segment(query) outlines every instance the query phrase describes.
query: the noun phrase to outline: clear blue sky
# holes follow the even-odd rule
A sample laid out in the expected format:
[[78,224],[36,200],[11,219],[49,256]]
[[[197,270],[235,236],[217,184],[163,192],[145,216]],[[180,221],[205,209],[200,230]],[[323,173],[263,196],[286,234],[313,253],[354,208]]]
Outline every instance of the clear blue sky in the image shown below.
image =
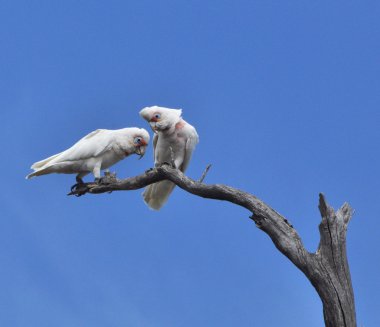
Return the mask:
[[[28,181],[24,179],[32,163],[67,148],[85,134],[97,128],[149,127],[137,114],[142,107],[153,105],[183,108],[185,118],[197,128],[201,139],[187,174],[198,179],[207,163],[214,164],[205,181],[212,183],[225,183],[251,192],[267,202],[292,222],[310,251],[315,251],[319,238],[318,192],[324,192],[335,209],[347,200],[356,210],[348,235],[348,253],[356,299],[358,323],[363,326],[379,326],[380,288],[379,214],[380,118],[380,1],[28,1],[6,0],[0,3],[0,99],[2,171],[0,246],[0,325],[20,327],[144,326],[149,327],[237,326],[323,326],[322,309],[317,294],[303,275],[275,249],[269,238],[248,219],[249,212],[231,204],[197,198],[177,189],[161,212],[150,211],[141,200],[141,191],[107,194],[78,198],[65,196],[75,177],[68,175],[50,175]],[[120,177],[133,176],[152,166],[152,155],[150,150],[143,160],[132,157],[113,167]]]

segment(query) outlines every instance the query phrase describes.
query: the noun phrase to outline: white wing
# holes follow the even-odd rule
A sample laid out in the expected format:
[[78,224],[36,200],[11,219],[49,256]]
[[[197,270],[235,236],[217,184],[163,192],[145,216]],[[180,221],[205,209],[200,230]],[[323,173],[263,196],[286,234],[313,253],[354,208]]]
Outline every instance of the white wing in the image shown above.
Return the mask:
[[158,134],[155,133],[153,139],[153,156],[155,164],[157,163],[156,156],[156,148],[158,140]]
[[185,172],[189,164],[193,152],[195,148],[195,147],[199,141],[199,137],[195,129],[191,125],[191,129],[187,138],[185,148],[185,153],[183,162],[180,168],[181,172]]
[[[100,155],[112,147],[114,137],[114,133],[109,130],[99,129],[90,133],[81,139],[70,148],[62,152],[57,155],[51,157],[52,159],[46,162],[47,163],[43,166],[39,168],[49,165],[54,164],[59,162],[74,161],[83,160],[99,156]],[[38,166],[39,163],[35,163],[31,168]]]

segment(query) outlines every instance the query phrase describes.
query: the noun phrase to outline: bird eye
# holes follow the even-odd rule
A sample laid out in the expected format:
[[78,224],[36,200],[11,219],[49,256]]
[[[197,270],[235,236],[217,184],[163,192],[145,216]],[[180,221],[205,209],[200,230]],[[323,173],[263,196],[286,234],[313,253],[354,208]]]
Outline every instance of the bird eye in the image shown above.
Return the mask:
[[137,144],[141,144],[142,140],[142,138],[141,137],[137,137],[134,139],[134,143]]
[[158,119],[162,116],[158,113],[156,113],[154,116],[154,118]]

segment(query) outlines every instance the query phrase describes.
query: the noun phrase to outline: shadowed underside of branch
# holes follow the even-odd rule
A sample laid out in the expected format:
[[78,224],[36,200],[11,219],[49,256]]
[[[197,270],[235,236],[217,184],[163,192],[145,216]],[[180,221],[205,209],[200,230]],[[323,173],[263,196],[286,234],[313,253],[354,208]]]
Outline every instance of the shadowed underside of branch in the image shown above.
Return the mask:
[[209,166],[200,180],[196,181],[186,176],[180,171],[168,165],[162,165],[137,176],[121,180],[117,180],[113,175],[106,175],[101,184],[93,183],[78,184],[69,194],[79,196],[87,193],[96,194],[115,191],[121,191],[141,189],[148,185],[164,180],[169,180],[187,192],[205,198],[227,201],[243,207],[252,212],[250,217],[261,230],[267,233],[277,248],[305,274],[317,291],[322,301],[325,323],[329,327],[352,327],[356,326],[354,299],[350,274],[346,253],[346,231],[353,212],[350,206],[346,203],[336,212],[327,203],[324,196],[320,194],[319,208],[322,218],[319,228],[321,237],[319,247],[316,253],[309,253],[304,247],[300,237],[289,221],[269,206],[252,194],[221,184],[204,184],[203,180],[208,170]]

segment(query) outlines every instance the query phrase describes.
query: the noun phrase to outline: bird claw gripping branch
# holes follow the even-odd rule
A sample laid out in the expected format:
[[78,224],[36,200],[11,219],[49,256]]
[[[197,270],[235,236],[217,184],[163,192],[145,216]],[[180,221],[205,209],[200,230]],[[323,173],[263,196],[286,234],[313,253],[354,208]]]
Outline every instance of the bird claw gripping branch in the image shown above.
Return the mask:
[[91,189],[101,185],[108,185],[117,182],[116,173],[105,172],[103,177],[102,177],[94,182],[86,183],[79,183],[75,184],[71,187],[71,191],[67,194],[70,195],[74,195],[77,197],[79,197],[89,192]]

